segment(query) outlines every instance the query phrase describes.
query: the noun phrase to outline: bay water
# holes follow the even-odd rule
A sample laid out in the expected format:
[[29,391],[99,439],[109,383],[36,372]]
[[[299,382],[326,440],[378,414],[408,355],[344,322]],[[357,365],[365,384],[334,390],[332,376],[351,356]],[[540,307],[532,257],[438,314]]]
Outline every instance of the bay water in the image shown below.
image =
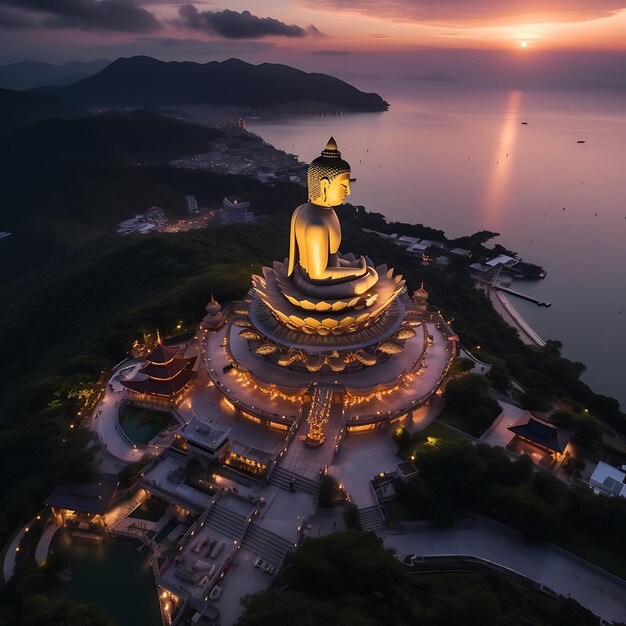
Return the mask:
[[391,104],[389,112],[330,116],[249,119],[247,128],[278,148],[291,152],[307,163],[318,155],[332,134],[356,178],[349,201],[385,215],[390,220],[419,223],[444,230],[449,238],[489,229],[501,234],[495,241],[518,252],[523,259],[543,266],[548,275],[543,281],[516,281],[513,287],[552,303],[548,309],[511,296],[512,303],[541,337],[563,341],[565,357],[584,362],[588,368],[582,378],[596,391],[616,398],[626,407],[626,377],[623,363],[626,352],[626,91],[536,91],[481,89],[459,83],[391,84],[375,87]]

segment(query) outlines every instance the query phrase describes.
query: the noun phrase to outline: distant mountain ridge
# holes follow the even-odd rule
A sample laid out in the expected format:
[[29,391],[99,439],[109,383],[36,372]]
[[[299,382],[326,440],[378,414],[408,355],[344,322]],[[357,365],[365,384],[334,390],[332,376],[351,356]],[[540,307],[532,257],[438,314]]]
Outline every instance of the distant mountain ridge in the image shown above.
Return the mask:
[[98,72],[111,63],[110,60],[98,59],[93,61],[81,62],[69,62],[58,65],[35,61],[27,61],[0,66],[0,88],[11,89],[30,89],[45,86],[61,86],[70,84]]
[[165,106],[203,104],[218,106],[237,106],[253,108],[270,108],[280,104],[313,102],[329,105],[348,111],[385,111],[389,105],[376,93],[366,93],[339,79],[324,74],[304,72],[285,65],[265,63],[256,66],[237,59],[220,62],[214,61],[203,64],[191,62],[163,62],[150,57],[138,56],[118,59],[96,74],[60,89],[57,93],[84,106]]
[[42,94],[0,89],[0,132],[9,132],[26,125],[50,118],[75,118],[88,115],[87,111],[76,105],[54,95]]

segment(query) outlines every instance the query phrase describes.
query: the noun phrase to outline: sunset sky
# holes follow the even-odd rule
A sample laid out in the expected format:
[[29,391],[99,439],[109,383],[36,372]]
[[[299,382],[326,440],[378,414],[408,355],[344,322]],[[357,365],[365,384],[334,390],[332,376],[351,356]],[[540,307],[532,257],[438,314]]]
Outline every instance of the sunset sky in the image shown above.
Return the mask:
[[58,62],[147,54],[166,60],[220,60],[234,56],[253,62],[285,62],[306,70],[333,71],[342,76],[371,80],[394,71],[398,77],[416,72],[466,72],[469,58],[474,71],[477,62],[487,73],[517,71],[521,66],[548,71],[536,61],[543,54],[553,73],[604,72],[608,82],[624,80],[626,49],[626,0],[237,0],[188,3],[169,0],[0,0],[0,64],[29,59]]

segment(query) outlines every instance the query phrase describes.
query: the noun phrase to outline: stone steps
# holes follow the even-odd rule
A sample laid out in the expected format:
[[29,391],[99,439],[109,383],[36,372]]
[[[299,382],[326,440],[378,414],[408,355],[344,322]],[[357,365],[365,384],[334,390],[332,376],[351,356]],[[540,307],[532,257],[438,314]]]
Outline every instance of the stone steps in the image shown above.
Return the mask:
[[264,558],[277,567],[281,564],[286,552],[296,547],[286,539],[266,530],[254,523],[251,522],[242,541],[242,546],[254,553]]
[[211,509],[209,514],[206,519],[205,523],[210,527],[229,537],[235,539],[239,539],[243,532],[246,522],[246,517],[229,509],[218,502]]
[[386,527],[378,506],[373,505],[358,510],[362,531],[369,531],[377,533],[384,531]]
[[319,482],[293,473],[279,466],[277,466],[274,470],[269,480],[269,484],[275,485],[285,490],[290,491],[290,486],[291,480],[295,480],[294,489],[317,497],[320,487]]

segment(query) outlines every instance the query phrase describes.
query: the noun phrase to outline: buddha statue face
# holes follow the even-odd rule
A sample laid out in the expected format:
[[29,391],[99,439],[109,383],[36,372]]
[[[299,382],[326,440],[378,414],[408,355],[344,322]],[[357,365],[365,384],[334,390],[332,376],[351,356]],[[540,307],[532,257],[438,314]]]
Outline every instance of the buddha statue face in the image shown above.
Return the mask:
[[325,149],[318,158],[311,162],[307,173],[309,202],[320,206],[333,207],[342,204],[345,198],[350,192],[350,165],[341,158],[341,154],[338,150],[335,140],[331,137]]
[[350,172],[338,174],[331,182],[327,177],[320,180],[320,197],[315,200],[311,200],[313,203],[329,207],[337,206],[343,203],[346,196],[350,194]]

